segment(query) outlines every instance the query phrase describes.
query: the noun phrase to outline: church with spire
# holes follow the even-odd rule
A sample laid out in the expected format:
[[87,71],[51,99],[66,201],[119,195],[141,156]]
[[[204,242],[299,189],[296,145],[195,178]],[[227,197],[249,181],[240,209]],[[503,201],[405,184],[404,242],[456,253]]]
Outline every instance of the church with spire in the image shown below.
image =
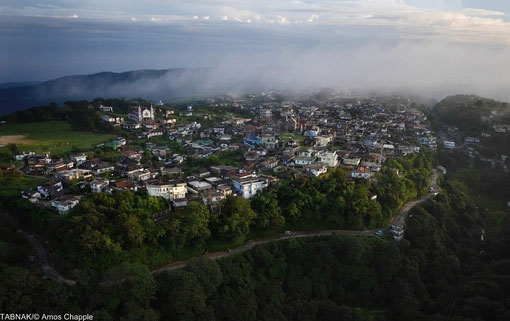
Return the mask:
[[150,109],[146,108],[142,109],[139,105],[138,108],[134,108],[128,116],[129,119],[138,123],[146,121],[153,121],[155,120],[155,116],[154,111],[152,104],[151,103]]

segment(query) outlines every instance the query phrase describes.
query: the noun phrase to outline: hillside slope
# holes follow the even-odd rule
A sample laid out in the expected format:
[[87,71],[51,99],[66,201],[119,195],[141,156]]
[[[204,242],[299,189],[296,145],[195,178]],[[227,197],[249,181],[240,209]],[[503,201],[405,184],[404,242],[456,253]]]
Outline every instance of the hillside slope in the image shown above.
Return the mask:
[[463,132],[468,134],[477,135],[484,131],[488,131],[493,123],[498,121],[505,117],[510,111],[509,104],[505,102],[501,102],[494,100],[473,95],[456,95],[445,98],[434,107],[433,111],[439,120],[449,125],[457,127]]
[[207,88],[206,77],[208,73],[208,69],[170,69],[168,70],[138,70],[119,73],[109,72],[104,72],[88,75],[68,76],[33,85],[0,89],[0,114],[6,114],[33,106],[46,104],[53,102],[60,104],[68,100],[90,100],[97,97],[124,97],[129,98],[138,97],[154,99],[158,99],[185,96],[196,94],[195,88],[202,91]]

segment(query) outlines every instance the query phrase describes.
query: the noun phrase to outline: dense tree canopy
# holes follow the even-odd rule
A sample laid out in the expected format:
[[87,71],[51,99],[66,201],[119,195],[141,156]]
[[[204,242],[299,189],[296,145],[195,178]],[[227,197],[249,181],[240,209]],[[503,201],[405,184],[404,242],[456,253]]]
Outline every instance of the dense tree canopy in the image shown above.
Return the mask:
[[[251,251],[216,262],[209,262],[207,271],[214,270],[212,280],[224,279],[212,287],[194,283],[205,275],[203,270],[192,266],[185,272],[164,272],[157,279],[178,281],[161,283],[166,293],[178,293],[190,300],[179,304],[190,304],[189,308],[178,307],[188,313],[187,318],[223,320],[457,320],[507,320],[509,312],[507,303],[509,299],[507,283],[509,262],[508,253],[508,239],[488,246],[498,251],[498,261],[492,262],[495,257],[479,252],[485,246],[480,240],[480,214],[470,201],[466,187],[453,181],[444,183],[445,191],[435,198],[412,210],[412,215],[406,226],[406,239],[398,244],[392,241],[370,237],[348,237],[338,236],[309,239],[292,239],[256,247]],[[196,293],[180,292],[185,278],[198,289]],[[162,294],[159,305],[165,303],[170,294]],[[217,289],[211,296],[206,289]],[[167,320],[180,319],[176,317]]]
[[[101,273],[97,270],[77,269],[71,275],[78,283],[71,287],[43,280],[21,266],[0,265],[0,309],[14,311],[20,308],[55,313],[70,311],[77,313],[91,313],[102,320],[421,320],[508,320],[510,249],[510,220],[502,220],[500,235],[481,242],[483,212],[473,204],[466,186],[456,181],[446,180],[439,195],[412,210],[405,227],[405,239],[398,243],[388,239],[371,236],[354,237],[338,236],[293,239],[261,245],[247,252],[216,261],[200,258],[193,259],[183,270],[157,273],[154,278],[144,265],[109,262],[110,266]],[[161,209],[167,205],[147,197],[130,192],[116,197],[99,194],[83,202],[69,220],[84,220],[84,225],[103,236],[98,244],[85,242],[87,256],[115,250],[116,245],[127,251],[142,237],[142,245],[168,238],[166,227],[152,231],[144,225],[143,235],[115,210],[129,212],[143,227],[149,209]],[[244,224],[233,223],[243,217],[257,225],[244,199],[229,198],[222,211],[223,218],[209,216],[213,236],[217,227],[226,225],[231,236],[236,234],[229,224],[242,231]],[[197,203],[173,217],[177,225],[190,225],[190,231],[200,231],[205,228],[208,209]],[[0,238],[6,247],[16,246],[12,237],[16,233],[14,227],[7,224]],[[198,243],[194,236],[202,233],[184,235],[183,239]],[[88,229],[75,233],[75,245],[83,242],[78,237]],[[103,237],[106,231],[110,237],[109,242]]]

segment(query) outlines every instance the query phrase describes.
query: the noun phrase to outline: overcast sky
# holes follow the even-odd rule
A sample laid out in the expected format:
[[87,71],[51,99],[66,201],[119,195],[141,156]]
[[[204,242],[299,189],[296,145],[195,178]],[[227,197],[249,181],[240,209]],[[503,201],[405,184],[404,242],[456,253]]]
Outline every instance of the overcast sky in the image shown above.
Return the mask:
[[392,89],[404,88],[421,89],[433,93],[447,88],[447,92],[468,91],[509,100],[510,58],[510,1],[502,0],[207,0],[87,0],[0,0],[0,82],[32,80],[46,80],[66,75],[91,73],[103,71],[124,71],[138,69],[162,69],[178,67],[216,67],[227,77],[257,77],[265,79],[260,70],[266,71],[268,67],[277,66],[283,83],[291,87],[323,86],[347,88]]

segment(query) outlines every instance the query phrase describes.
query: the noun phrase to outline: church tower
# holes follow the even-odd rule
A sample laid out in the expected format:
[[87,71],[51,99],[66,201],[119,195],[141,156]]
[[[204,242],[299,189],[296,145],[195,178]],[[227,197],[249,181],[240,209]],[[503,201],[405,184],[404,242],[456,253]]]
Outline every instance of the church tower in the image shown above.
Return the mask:
[[151,117],[150,115],[152,121],[153,120],[155,119],[154,110],[152,104],[151,105],[150,111]]
[[139,104],[138,111],[138,120],[139,122],[143,120],[141,108],[141,107]]

